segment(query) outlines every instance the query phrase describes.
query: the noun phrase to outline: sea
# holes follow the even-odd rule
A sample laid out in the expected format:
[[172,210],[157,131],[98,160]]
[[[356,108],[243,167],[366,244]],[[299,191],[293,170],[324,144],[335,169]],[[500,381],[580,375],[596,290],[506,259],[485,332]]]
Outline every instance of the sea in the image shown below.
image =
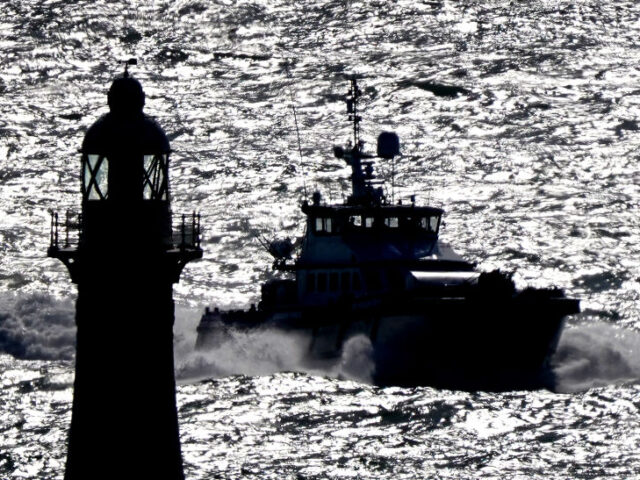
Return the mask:
[[[86,129],[107,110],[106,92],[128,58],[138,59],[129,69],[146,91],[146,111],[164,127],[171,142],[171,190],[174,216],[198,211],[202,217],[204,258],[187,266],[173,292],[176,303],[175,345],[179,418],[186,479],[640,479],[640,4],[633,1],[603,0],[430,0],[1,0],[0,19],[0,479],[63,479],[73,391],[76,291],[63,264],[47,257],[52,212],[80,209],[80,146]],[[480,269],[513,272],[517,287],[557,287],[581,301],[582,313],[568,318],[550,367],[558,380],[552,389],[492,392],[374,386],[366,344],[353,341],[331,367],[313,370],[303,368],[304,347],[297,338],[276,332],[241,333],[209,352],[194,351],[195,329],[205,307],[240,308],[259,301],[261,283],[278,275],[260,241],[300,236],[305,228],[300,203],[318,190],[328,202],[340,202],[349,192],[348,166],[331,152],[351,137],[343,100],[352,74],[360,75],[362,131],[365,147],[373,150],[379,131],[398,132],[402,155],[394,162],[378,161],[377,170],[391,198],[442,207],[446,212],[441,238]],[[125,337],[130,326],[115,317],[109,326]]]

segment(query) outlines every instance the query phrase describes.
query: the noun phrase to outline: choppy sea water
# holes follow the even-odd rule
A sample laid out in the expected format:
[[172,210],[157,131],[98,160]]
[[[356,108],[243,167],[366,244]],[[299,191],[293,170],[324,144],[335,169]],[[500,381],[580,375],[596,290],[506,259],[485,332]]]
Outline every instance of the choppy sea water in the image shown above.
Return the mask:
[[[187,478],[634,478],[640,476],[638,402],[640,370],[640,267],[638,147],[640,7],[633,2],[568,1],[564,2],[253,1],[45,2],[5,0],[0,23],[0,478],[62,478],[72,394],[75,291],[63,266],[45,256],[49,238],[49,209],[79,208],[79,147],[85,130],[106,108],[106,90],[121,68],[116,61],[136,56],[140,65],[132,70],[147,92],[147,111],[165,127],[172,144],[171,182],[175,212],[201,211],[205,228],[204,259],[187,267],[177,288],[176,350],[183,449]],[[480,393],[371,387],[362,345],[353,342],[339,363],[321,371],[300,372],[301,342],[277,335],[237,335],[226,347],[204,354],[194,353],[195,326],[204,305],[240,306],[257,300],[260,283],[272,276],[270,259],[255,237],[299,236],[303,191],[320,190],[327,199],[340,200],[347,190],[348,170],[330,154],[332,145],[343,143],[350,133],[341,97],[347,90],[344,73],[363,73],[364,137],[371,147],[379,130],[398,131],[403,155],[396,166],[395,199],[416,196],[447,211],[443,239],[483,269],[511,269],[519,286],[558,286],[581,300],[584,313],[569,320],[554,361],[559,391]],[[435,96],[427,82],[464,88],[458,96]],[[302,161],[298,154],[292,103],[296,108],[301,137]],[[389,180],[391,165],[380,165],[381,174]],[[127,334],[127,324],[111,325]]]

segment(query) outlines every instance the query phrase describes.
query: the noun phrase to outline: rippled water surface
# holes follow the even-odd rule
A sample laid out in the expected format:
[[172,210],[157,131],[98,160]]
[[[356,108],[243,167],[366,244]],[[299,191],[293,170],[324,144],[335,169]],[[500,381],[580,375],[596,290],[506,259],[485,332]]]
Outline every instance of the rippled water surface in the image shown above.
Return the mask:
[[[146,111],[164,125],[172,144],[171,182],[175,212],[201,211],[205,227],[204,260],[188,266],[175,290],[177,306],[176,345],[183,447],[187,478],[639,478],[640,278],[638,133],[640,7],[634,2],[381,1],[97,1],[85,2],[4,0],[0,24],[0,478],[62,478],[72,394],[75,289],[62,265],[45,257],[49,239],[49,209],[79,208],[79,147],[87,127],[106,109],[106,92],[123,59],[137,57],[140,65],[131,69],[147,91]],[[417,195],[419,202],[443,207],[447,213],[442,238],[482,269],[511,269],[519,286],[557,286],[582,300],[583,314],[569,320],[553,364],[559,379],[558,392],[465,393],[426,389],[380,389],[370,386],[356,347],[331,368],[305,373],[283,373],[300,369],[300,347],[295,338],[238,336],[232,344],[212,354],[193,353],[194,328],[203,305],[238,306],[257,300],[260,284],[272,276],[271,261],[255,237],[296,236],[302,232],[300,206],[305,191],[321,190],[325,198],[339,201],[346,192],[349,171],[330,152],[350,135],[341,99],[347,88],[344,73],[363,73],[364,139],[371,145],[381,129],[399,132],[403,154],[396,166],[395,199]],[[460,87],[458,96],[436,96],[429,83]],[[296,106],[302,153],[299,157],[292,104]],[[382,165],[380,175],[389,180],[392,165]],[[125,336],[128,325],[113,324]]]

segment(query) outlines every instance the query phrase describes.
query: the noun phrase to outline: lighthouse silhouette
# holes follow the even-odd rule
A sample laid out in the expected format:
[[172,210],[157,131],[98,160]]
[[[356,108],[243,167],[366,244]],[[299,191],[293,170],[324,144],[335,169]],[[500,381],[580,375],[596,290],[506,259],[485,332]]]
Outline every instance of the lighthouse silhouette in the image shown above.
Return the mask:
[[145,97],[141,84],[129,75],[127,66],[137,63],[133,59],[126,62],[124,75],[114,80],[108,93],[109,112],[97,120],[86,133],[81,150],[81,174],[82,210],[80,214],[53,215],[49,256],[60,259],[67,267],[78,291],[76,308],[77,342],[73,405],[65,476],[65,480],[102,478],[175,480],[184,478],[177,417],[173,355],[173,329],[174,319],[173,286],[187,262],[203,257],[200,245],[200,218],[194,214],[180,217],[174,226],[172,219],[168,171],[170,149],[168,139],[160,126],[143,112]]

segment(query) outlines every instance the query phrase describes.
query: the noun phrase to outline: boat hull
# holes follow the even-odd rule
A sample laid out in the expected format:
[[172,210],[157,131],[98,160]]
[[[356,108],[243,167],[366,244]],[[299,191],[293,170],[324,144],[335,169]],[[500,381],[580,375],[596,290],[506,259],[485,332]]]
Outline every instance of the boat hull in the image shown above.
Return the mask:
[[357,336],[365,336],[371,343],[371,360],[374,365],[373,381],[378,385],[416,386],[420,385],[471,390],[506,390],[522,388],[553,387],[553,377],[548,367],[549,358],[555,351],[566,314],[578,313],[578,302],[564,297],[544,298],[534,295],[521,295],[505,299],[434,298],[400,298],[354,304],[311,308],[284,308],[276,311],[210,312],[204,315],[198,330],[198,347],[205,349],[223,340],[230,329],[252,329],[267,328],[307,334],[309,363],[340,358],[347,340]]

